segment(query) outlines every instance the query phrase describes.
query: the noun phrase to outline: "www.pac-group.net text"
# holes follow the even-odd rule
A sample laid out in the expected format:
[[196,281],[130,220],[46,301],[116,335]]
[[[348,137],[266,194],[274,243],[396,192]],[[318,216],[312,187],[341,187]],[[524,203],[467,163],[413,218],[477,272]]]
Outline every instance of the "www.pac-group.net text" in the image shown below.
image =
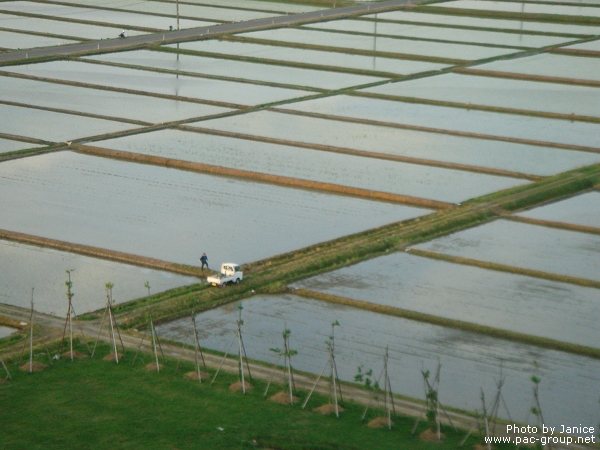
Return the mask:
[[549,444],[559,445],[584,444],[596,444],[598,440],[596,435],[598,430],[595,427],[582,425],[574,426],[561,425],[557,427],[553,427],[542,425],[541,429],[538,427],[529,425],[525,426],[519,426],[515,424],[506,425],[506,435],[502,436],[489,436],[485,438],[485,442],[490,444],[511,443],[517,445],[530,445],[538,443],[544,446]]

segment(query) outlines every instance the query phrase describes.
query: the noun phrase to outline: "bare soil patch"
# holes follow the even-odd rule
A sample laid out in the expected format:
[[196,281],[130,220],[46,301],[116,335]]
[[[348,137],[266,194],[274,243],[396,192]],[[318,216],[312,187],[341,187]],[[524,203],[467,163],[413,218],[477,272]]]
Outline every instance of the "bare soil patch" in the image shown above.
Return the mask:
[[[192,371],[194,372],[187,372],[184,376],[184,378],[196,381],[198,381],[198,375],[196,371]],[[201,380],[207,380],[210,376],[210,374],[206,372],[201,371],[200,374]]]
[[5,378],[0,378],[0,384],[1,384],[9,382],[9,380]]
[[[323,405],[314,409],[314,411],[318,412],[325,415],[335,413],[335,405],[330,403]],[[339,405],[338,406],[338,412],[343,412],[344,408]]]
[[380,416],[370,421],[367,425],[370,428],[385,428],[389,427],[390,421],[392,426],[394,425],[394,421],[388,420],[388,417],[384,416]]
[[[113,353],[111,353],[107,355],[102,359],[105,361],[114,361],[115,359],[115,354]],[[120,361],[121,360],[124,354],[118,353],[118,357]]]
[[[437,433],[432,430],[428,428],[428,429],[419,434],[419,438],[424,441],[429,442],[439,443],[441,442],[438,438]],[[440,433],[440,440],[444,440],[446,437],[444,433]]]
[[[285,405],[289,405],[291,402],[289,393],[282,391],[270,397],[269,400],[275,402]],[[296,403],[300,400],[299,397],[293,396],[293,402]]]
[[[35,360],[32,364],[32,372],[38,372],[42,371],[48,367],[47,365],[36,361]],[[30,370],[30,363],[28,362],[26,363],[20,367],[20,371],[21,370],[25,372],[29,372]]]
[[[157,371],[157,367],[155,362],[151,362],[151,363],[145,365],[146,370],[149,371]],[[158,366],[159,366],[159,370],[163,370],[164,366],[163,364],[159,363]]]
[[[73,353],[73,359],[79,359],[87,357],[88,356],[76,350],[74,350]],[[69,359],[71,358],[71,354],[70,351],[65,351],[61,356],[62,358]]]
[[[242,385],[241,381],[232,384],[229,387],[230,392],[237,392],[242,391]],[[253,385],[247,382],[245,382],[245,389],[246,391],[250,391],[253,389]]]

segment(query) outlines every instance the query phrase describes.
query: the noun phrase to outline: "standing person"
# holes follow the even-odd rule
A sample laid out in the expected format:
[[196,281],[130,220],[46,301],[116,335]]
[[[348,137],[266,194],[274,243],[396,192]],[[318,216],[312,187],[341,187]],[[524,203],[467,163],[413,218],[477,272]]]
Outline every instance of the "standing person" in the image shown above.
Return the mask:
[[208,262],[208,258],[206,254],[207,253],[203,253],[203,254],[200,259],[200,260],[202,264],[201,269],[204,270],[204,266],[206,265],[206,268],[209,269]]

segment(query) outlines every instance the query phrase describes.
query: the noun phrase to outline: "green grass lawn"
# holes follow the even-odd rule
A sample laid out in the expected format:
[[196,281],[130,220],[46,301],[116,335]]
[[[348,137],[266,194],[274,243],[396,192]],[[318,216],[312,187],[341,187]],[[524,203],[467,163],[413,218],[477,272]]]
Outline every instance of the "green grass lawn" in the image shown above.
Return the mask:
[[[86,358],[72,362],[63,358],[42,372],[31,374],[19,371],[17,362],[8,363],[14,380],[0,385],[0,447],[8,449],[142,449],[240,449],[440,449],[457,448],[465,433],[446,429],[447,439],[441,444],[425,442],[410,433],[414,419],[396,417],[393,429],[371,429],[360,421],[363,406],[348,404],[339,419],[319,414],[311,409],[327,402],[324,397],[314,396],[305,411],[298,406],[282,405],[263,399],[265,382],[254,380],[255,389],[247,394],[229,392],[228,386],[238,380],[236,375],[221,373],[213,386],[183,378],[185,373],[194,369],[191,364],[183,363],[176,372],[176,361],[167,361],[161,373],[147,371],[139,358],[134,369],[131,365],[133,355],[129,353],[119,365],[101,359],[109,350],[105,344],[94,359]],[[476,439],[470,438],[463,448],[471,449]],[[35,359],[47,363],[49,359],[40,353]],[[281,385],[270,388],[270,395],[280,391]],[[146,364],[152,360],[150,356],[142,355]],[[370,418],[376,417],[381,412],[371,411]],[[425,430],[425,424],[420,424],[417,432]],[[304,399],[307,392],[300,392],[299,396]]]

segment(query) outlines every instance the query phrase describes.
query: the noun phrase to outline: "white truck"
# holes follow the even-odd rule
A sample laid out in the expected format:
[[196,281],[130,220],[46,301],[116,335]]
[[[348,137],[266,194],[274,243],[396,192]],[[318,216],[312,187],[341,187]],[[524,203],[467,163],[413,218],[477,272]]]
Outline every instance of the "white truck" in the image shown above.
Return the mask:
[[207,277],[207,282],[215,286],[219,286],[223,287],[229,284],[239,284],[243,277],[243,273],[241,268],[238,264],[232,263],[223,263],[221,268],[221,272],[216,275]]

